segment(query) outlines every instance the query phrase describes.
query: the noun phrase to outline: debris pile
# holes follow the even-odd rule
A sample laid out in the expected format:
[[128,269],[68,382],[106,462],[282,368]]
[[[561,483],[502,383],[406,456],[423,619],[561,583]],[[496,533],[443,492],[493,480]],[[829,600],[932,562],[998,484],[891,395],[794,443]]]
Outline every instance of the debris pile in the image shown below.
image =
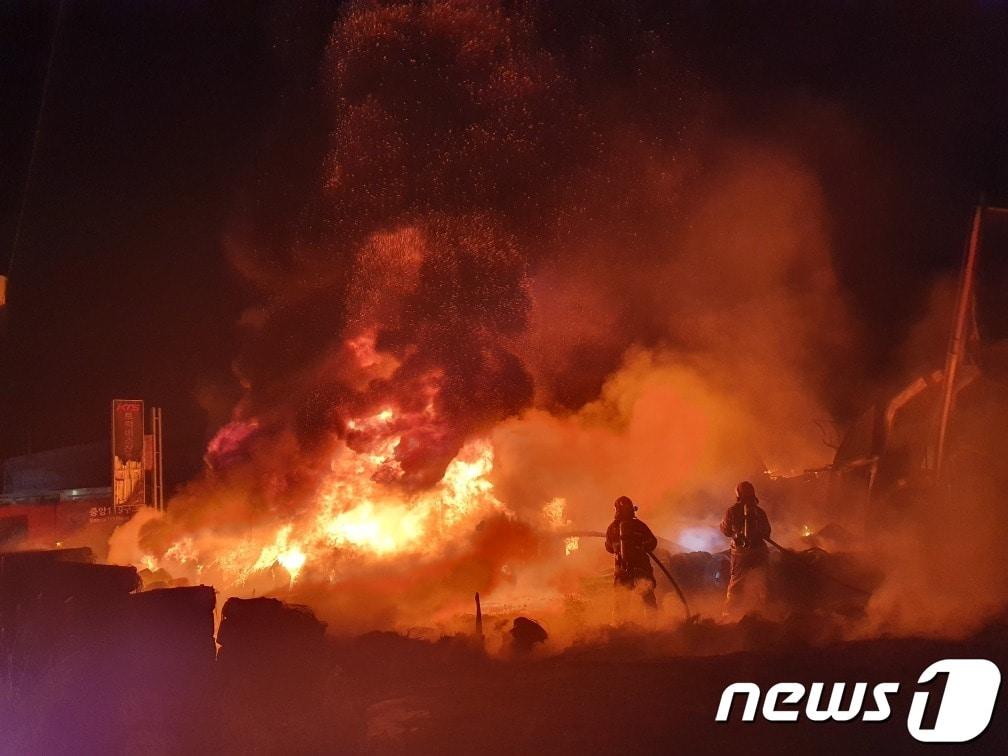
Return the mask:
[[[276,599],[263,597],[250,599],[230,598],[224,603],[218,635],[217,692],[219,698],[222,747],[234,747],[235,743],[247,744],[251,749],[264,737],[277,738],[294,752],[318,746],[318,740],[338,737],[340,729],[321,735],[316,726],[339,675],[325,640],[325,625],[306,607],[286,604]],[[314,734],[309,740],[301,741],[309,732]]]
[[534,650],[535,646],[546,641],[548,637],[546,630],[536,621],[520,615],[514,619],[510,634],[512,639],[511,648],[515,653],[526,654]]
[[[117,752],[185,748],[189,734],[169,725],[190,717],[205,702],[214,662],[214,618],[215,594],[212,587],[177,588],[140,593],[141,581],[135,568],[94,563],[89,548],[0,553],[0,648],[7,663],[0,673],[2,683],[10,695],[0,703],[4,714],[23,725],[17,736],[41,751],[63,751],[85,742],[97,750]],[[112,714],[130,727],[104,727],[100,723]],[[6,744],[19,751],[17,738]]]

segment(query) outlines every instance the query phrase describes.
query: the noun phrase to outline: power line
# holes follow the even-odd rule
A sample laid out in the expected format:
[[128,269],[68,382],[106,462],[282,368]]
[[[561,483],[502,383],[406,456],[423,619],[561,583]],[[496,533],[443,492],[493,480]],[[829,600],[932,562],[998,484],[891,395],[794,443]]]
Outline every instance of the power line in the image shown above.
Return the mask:
[[52,35],[37,117],[32,142],[28,166],[25,181],[6,273],[9,290],[11,276],[22,235],[28,202],[33,182],[41,131],[52,75],[53,65],[57,48],[57,44],[65,12],[66,0],[59,0],[55,24]]

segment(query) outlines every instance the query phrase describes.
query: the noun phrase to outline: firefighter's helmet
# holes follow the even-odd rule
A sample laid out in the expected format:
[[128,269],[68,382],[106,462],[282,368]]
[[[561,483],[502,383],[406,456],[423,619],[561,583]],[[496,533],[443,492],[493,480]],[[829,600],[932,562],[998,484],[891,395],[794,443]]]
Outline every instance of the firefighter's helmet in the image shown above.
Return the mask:
[[616,499],[614,506],[617,515],[628,515],[633,516],[633,514],[638,508],[628,496],[621,496]]
[[737,500],[741,502],[745,500],[758,502],[754,485],[748,481],[741,481],[736,488],[736,492]]

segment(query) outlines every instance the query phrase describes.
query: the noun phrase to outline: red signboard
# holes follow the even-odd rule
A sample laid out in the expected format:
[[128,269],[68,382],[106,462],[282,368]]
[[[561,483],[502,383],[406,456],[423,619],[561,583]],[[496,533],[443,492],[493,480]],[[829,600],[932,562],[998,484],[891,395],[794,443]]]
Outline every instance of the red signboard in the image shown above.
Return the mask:
[[112,402],[112,433],[113,497],[112,504],[116,514],[126,514],[137,509],[145,503],[144,426],[144,403],[140,400],[127,400],[117,399]]

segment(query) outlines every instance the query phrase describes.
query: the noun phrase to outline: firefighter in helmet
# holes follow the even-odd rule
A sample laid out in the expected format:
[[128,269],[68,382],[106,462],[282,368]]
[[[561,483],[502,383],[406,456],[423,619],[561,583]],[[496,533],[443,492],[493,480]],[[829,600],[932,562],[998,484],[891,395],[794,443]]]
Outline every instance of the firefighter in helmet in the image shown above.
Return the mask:
[[649,553],[657,547],[657,540],[647,525],[637,518],[635,513],[638,509],[628,497],[620,496],[615,502],[615,518],[606,530],[605,549],[615,556],[614,585],[639,591],[645,604],[652,608],[658,608],[654,592],[656,583],[650,560]]
[[766,539],[770,538],[771,527],[765,510],[759,506],[754,485],[747,481],[741,481],[736,488],[736,502],[728,508],[720,525],[721,532],[731,540],[731,558],[730,579],[726,594],[725,616],[738,616],[763,604],[766,597],[766,571],[769,555]]

